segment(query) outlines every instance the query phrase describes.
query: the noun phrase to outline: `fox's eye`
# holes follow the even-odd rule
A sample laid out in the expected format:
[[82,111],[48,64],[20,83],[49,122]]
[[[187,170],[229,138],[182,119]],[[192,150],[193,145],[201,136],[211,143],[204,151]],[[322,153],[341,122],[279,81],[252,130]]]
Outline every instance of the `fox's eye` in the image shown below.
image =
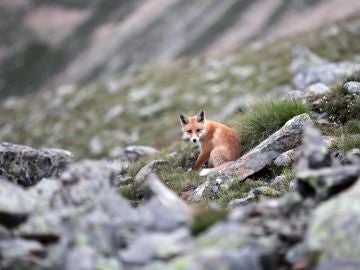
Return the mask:
[[196,131],[198,134],[201,130],[202,129],[196,129]]
[[187,133],[192,133],[192,131],[191,130],[187,130]]

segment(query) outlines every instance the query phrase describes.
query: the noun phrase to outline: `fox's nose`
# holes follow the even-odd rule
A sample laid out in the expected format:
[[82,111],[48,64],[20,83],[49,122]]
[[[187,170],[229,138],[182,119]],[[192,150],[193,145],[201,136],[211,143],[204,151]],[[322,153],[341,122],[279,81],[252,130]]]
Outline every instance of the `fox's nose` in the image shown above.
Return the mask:
[[192,140],[195,144],[197,141],[197,139],[195,138]]

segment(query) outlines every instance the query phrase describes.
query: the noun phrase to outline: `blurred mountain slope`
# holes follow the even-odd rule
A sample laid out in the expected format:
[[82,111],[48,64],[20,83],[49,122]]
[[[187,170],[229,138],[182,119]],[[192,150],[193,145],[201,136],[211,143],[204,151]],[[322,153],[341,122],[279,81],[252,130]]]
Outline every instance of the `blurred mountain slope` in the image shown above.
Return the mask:
[[225,0],[221,1],[211,0],[192,1],[188,0],[134,0],[130,1],[106,0],[77,1],[71,0],[53,1],[49,0],[1,0],[0,5],[0,97],[29,93],[41,89],[50,89],[63,84],[85,82],[116,74],[120,71],[145,64],[163,63],[176,58],[201,53],[212,53],[234,48],[249,41],[259,40],[281,36],[293,35],[316,28],[324,24],[358,13],[360,9],[360,2],[356,0],[312,0]]

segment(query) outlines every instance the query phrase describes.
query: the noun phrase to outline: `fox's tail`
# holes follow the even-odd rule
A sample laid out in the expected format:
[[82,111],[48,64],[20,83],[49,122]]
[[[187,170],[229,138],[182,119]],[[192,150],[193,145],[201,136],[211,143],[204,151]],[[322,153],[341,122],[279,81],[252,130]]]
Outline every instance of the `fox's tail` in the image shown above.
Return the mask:
[[206,176],[212,173],[214,173],[218,171],[218,169],[217,171],[218,167],[216,168],[210,168],[202,169],[199,173],[200,176]]
[[222,170],[226,168],[231,164],[234,162],[232,161],[228,161],[230,162],[226,162],[217,167],[213,168],[210,168],[202,169],[199,173],[200,176],[208,176],[210,174],[216,173],[221,171]]

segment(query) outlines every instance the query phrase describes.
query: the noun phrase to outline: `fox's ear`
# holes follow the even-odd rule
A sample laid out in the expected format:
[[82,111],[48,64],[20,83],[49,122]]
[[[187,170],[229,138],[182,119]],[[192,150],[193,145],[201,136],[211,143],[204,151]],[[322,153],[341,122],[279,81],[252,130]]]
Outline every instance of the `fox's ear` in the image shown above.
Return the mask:
[[189,123],[189,117],[184,114],[180,114],[180,117],[179,115],[181,125],[185,125]]
[[196,116],[197,122],[205,122],[205,114],[204,110],[201,110]]

